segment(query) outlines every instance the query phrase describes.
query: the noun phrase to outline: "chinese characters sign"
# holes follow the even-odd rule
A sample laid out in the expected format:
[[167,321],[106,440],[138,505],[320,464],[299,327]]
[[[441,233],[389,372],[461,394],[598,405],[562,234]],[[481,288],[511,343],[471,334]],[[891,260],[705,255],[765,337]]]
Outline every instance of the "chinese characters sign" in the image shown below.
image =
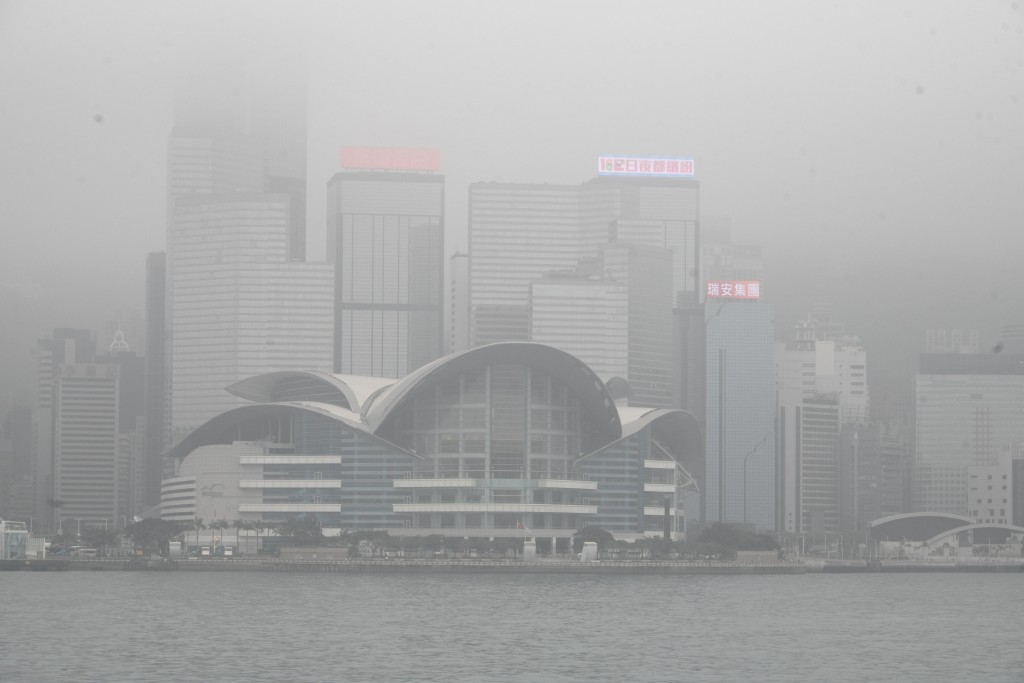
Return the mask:
[[344,170],[382,170],[405,171],[440,171],[440,150],[431,148],[395,148],[373,147],[343,147],[341,151],[341,165]]
[[760,298],[760,281],[707,281],[706,286],[706,297],[720,299],[749,299],[756,300]]
[[694,159],[607,156],[603,156],[598,158],[598,175],[632,175],[666,177],[694,177]]

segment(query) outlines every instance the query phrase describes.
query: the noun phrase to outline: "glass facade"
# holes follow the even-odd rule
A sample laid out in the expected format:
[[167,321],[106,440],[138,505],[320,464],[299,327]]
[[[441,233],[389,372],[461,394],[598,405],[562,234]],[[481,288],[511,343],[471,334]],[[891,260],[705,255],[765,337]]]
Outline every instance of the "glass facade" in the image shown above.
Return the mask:
[[[446,534],[465,537],[532,536],[542,539],[568,539],[579,529],[595,523],[627,538],[662,533],[665,501],[669,502],[672,532],[683,530],[680,496],[690,481],[681,466],[683,450],[701,442],[696,421],[679,420],[681,413],[635,409],[628,415],[646,422],[623,435],[619,411],[596,375],[573,358],[543,345],[513,344],[468,351],[452,357],[451,364],[434,364],[387,389],[382,404],[353,388],[365,387],[367,378],[335,377],[335,385],[299,372],[257,381],[256,404],[213,419],[170,453],[183,459],[178,477],[164,482],[168,518],[185,519],[203,507],[218,518],[238,512],[243,518],[279,522],[298,516],[316,518],[324,529],[391,529],[402,535]],[[215,489],[218,495],[205,501],[198,492]]]
[[768,304],[753,302],[706,303],[705,310],[706,348],[706,468],[703,499],[705,521],[744,522],[755,524],[759,529],[774,529],[776,522],[775,502],[776,498],[775,415],[776,395],[774,356],[774,309]]
[[993,463],[1000,451],[1024,439],[1024,375],[1013,361],[1024,357],[965,354],[949,358],[939,355],[922,357],[922,372],[916,377],[916,446],[913,471],[913,511],[968,514],[967,465]]
[[344,374],[397,378],[443,355],[444,179],[442,175],[383,172],[346,172],[337,174],[328,185],[328,256],[336,265],[335,297],[334,370]]
[[[394,428],[396,444],[422,455],[412,476],[425,485],[409,489],[416,507],[415,528],[514,528],[575,529],[578,515],[583,513],[583,493],[569,484],[560,489],[558,483],[571,478],[572,461],[578,456],[585,422],[579,401],[563,383],[541,371],[517,364],[498,364],[468,371],[420,389],[396,410]],[[538,488],[537,480],[545,480],[545,489]]]
[[531,281],[550,271],[574,268],[581,255],[578,214],[578,186],[476,183],[469,187],[469,235],[470,259],[469,270],[471,345],[475,346],[504,341],[525,341],[530,339],[529,287]]

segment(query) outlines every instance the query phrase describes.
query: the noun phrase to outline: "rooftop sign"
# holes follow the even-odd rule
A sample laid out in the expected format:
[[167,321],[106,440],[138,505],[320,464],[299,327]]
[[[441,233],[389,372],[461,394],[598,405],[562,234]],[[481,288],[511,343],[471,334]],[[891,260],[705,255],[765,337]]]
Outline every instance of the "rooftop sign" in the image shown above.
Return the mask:
[[435,148],[401,148],[379,147],[343,147],[341,151],[341,167],[346,170],[381,170],[404,171],[440,171],[440,151]]
[[598,160],[598,175],[674,177],[690,178],[695,176],[694,159],[651,157],[601,156]]
[[705,293],[707,299],[742,299],[755,300],[760,299],[760,281],[715,281],[707,281]]

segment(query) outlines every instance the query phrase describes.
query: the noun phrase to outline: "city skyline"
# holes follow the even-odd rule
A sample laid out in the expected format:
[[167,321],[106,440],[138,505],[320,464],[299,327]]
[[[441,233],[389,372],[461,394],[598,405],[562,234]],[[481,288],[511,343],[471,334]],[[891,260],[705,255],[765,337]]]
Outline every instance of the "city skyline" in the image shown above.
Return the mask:
[[[597,156],[611,152],[694,157],[702,189],[701,217],[729,216],[737,243],[763,245],[769,287],[765,293],[785,327],[819,301],[831,301],[873,354],[876,385],[885,393],[909,391],[914,358],[927,328],[978,328],[990,348],[1021,303],[1012,258],[1022,212],[1011,182],[1020,175],[1021,130],[1011,123],[1021,102],[1021,14],[1009,5],[935,6],[904,12],[785,4],[820,27],[814,35],[795,31],[780,13],[749,3],[729,12],[712,6],[658,7],[630,18],[628,36],[617,23],[614,5],[595,5],[586,22],[593,35],[624,40],[621,50],[597,51],[568,9],[549,9],[550,26],[535,30],[529,53],[510,63],[512,29],[487,42],[465,34],[439,16],[410,5],[395,19],[366,4],[335,11],[247,15],[229,2],[212,9],[186,4],[154,11],[120,7],[126,22],[160,27],[160,37],[93,20],[105,12],[63,7],[50,34],[29,45],[27,28],[51,15],[54,4],[5,7],[2,47],[27,57],[48,80],[34,81],[32,70],[10,71],[22,59],[3,59],[12,105],[0,143],[5,151],[4,180],[11,193],[0,220],[26,251],[5,250],[0,304],[18,322],[0,336],[0,382],[22,393],[32,380],[11,355],[23,354],[52,326],[92,327],[118,309],[141,306],[145,254],[160,249],[166,198],[166,137],[171,128],[173,91],[185,37],[199,61],[215,53],[212,45],[251,56],[254,42],[306,55],[310,95],[307,252],[313,261],[325,256],[323,201],[339,148],[347,143],[441,147],[447,181],[446,250],[467,248],[465,187],[476,181],[575,183],[591,177]],[[541,6],[479,8],[455,4],[465,22],[485,27],[497,19],[521,27]],[[358,27],[390,22],[398,39],[420,56],[409,70]],[[667,70],[667,56],[683,44],[701,59],[693,68]],[[46,202],[36,180],[50,176],[65,189],[68,202]],[[557,85],[565,74],[600,72],[609,76],[560,91]],[[60,287],[63,272],[86,284],[73,290]],[[376,56],[371,69],[357,67],[354,55]],[[284,66],[251,58],[262,70],[280,72]],[[765,74],[743,57],[755,49]],[[425,106],[401,108],[402,96]],[[460,60],[465,53],[480,54],[472,65]],[[114,82],[128,85],[130,97],[113,88]],[[86,56],[69,68],[76,49]],[[799,59],[815,53],[814,68]],[[883,163],[863,162],[866,151]],[[482,93],[469,85],[488,82]]]

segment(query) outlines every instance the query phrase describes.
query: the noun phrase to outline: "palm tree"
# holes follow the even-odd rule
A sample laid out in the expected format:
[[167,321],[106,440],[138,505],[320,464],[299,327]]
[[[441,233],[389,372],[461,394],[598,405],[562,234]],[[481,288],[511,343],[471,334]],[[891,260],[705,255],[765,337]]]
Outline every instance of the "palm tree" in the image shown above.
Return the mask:
[[196,547],[199,548],[199,531],[207,528],[202,518],[195,518],[192,522],[192,527],[196,533]]
[[248,523],[243,520],[239,519],[235,519],[231,524],[234,529],[236,533],[236,547],[240,553],[241,551],[239,536],[239,531],[248,529]]

